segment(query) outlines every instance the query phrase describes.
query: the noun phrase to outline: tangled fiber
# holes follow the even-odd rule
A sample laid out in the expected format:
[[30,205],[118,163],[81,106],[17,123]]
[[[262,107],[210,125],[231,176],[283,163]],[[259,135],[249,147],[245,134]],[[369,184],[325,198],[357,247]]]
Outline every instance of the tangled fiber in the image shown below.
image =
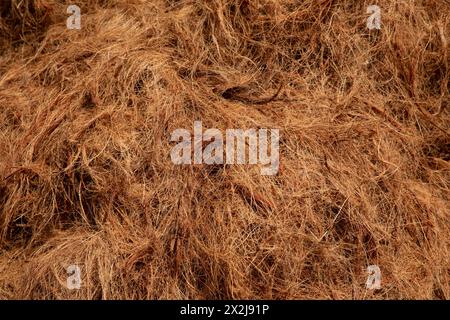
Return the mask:
[[[0,299],[446,299],[450,299],[450,144],[449,81],[450,1],[442,0],[159,0],[1,0],[0,11]],[[174,165],[170,158],[170,134],[177,128],[191,129],[197,119],[207,128],[280,128],[280,170],[276,176],[261,176],[258,165]],[[374,3],[381,8],[382,29],[368,30],[366,8]],[[382,289],[366,289],[367,266],[378,265],[382,273]],[[81,8],[81,30],[67,29],[67,5],[76,4]],[[79,265],[82,281],[80,290],[67,290],[67,266]]]

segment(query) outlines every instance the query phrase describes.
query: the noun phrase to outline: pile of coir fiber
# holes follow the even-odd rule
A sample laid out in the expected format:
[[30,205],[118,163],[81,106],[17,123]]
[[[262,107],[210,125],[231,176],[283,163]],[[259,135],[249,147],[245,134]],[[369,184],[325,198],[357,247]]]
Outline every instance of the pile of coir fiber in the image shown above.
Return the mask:
[[[450,137],[449,84],[450,1],[446,0],[151,0],[1,0],[0,18],[0,299],[317,299],[450,299]],[[172,132],[180,127],[190,130],[197,119],[206,128],[228,129],[276,128],[280,130],[280,171],[274,176],[261,176],[259,165],[174,165],[170,157]],[[381,290],[366,289],[367,266],[379,265],[382,275]],[[69,30],[66,25],[68,5],[77,4],[81,10],[81,30]],[[381,8],[381,30],[367,28],[367,6],[375,4]],[[81,289],[67,289],[67,266],[78,265],[81,272]]]

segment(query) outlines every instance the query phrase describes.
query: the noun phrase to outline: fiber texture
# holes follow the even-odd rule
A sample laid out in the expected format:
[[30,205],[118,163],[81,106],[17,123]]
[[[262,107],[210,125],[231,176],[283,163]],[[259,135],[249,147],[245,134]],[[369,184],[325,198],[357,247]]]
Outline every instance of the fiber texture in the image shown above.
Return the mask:
[[[446,0],[370,1],[341,0],[79,0],[75,3],[59,0],[1,0],[0,16],[0,299],[444,299],[450,299],[450,147],[449,78],[450,2]],[[259,165],[174,165],[170,159],[171,133],[178,128],[192,129],[194,121],[202,121],[204,128],[280,128],[280,170],[276,176],[261,176]],[[365,287],[368,265],[378,265],[382,273],[382,289],[369,290]],[[66,28],[67,6],[76,3],[81,9],[81,30],[70,30]],[[382,29],[368,30],[366,8],[374,3],[381,8]],[[67,266],[80,266],[82,283],[79,291],[66,288]]]

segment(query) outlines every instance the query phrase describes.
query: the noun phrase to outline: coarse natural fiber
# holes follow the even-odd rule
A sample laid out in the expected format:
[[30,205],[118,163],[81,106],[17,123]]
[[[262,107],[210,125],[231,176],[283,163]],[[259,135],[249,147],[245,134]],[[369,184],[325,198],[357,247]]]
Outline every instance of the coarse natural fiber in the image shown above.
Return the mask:
[[[68,0],[1,0],[0,13],[0,299],[450,299],[450,143],[449,80],[450,2],[446,0],[302,0],[79,0],[75,3],[81,8],[81,30],[69,30],[66,26]],[[180,127],[190,130],[197,119],[207,128],[280,128],[280,172],[274,176],[261,176],[258,165],[173,165],[170,156],[172,131]],[[368,265],[378,265],[382,273],[382,289],[368,290],[365,285]],[[79,265],[82,282],[80,290],[67,290],[67,266]],[[369,4],[381,7],[381,30],[369,30],[366,25]]]

